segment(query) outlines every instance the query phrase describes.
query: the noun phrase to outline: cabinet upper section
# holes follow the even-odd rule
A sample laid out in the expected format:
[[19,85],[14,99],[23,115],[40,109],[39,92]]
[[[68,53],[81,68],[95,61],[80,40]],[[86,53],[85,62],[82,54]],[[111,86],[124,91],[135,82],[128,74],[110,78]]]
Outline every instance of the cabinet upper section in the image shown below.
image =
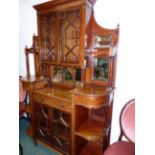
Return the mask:
[[91,18],[88,25],[86,29],[86,44],[87,42],[85,49],[86,47],[86,53],[88,53],[95,56],[101,55],[108,56],[115,56],[117,54],[117,50],[119,38],[119,25],[116,26],[118,27],[114,29],[110,29],[104,28],[97,24],[97,23],[94,17],[94,13],[92,13]]
[[[94,5],[96,1],[97,0],[53,0],[40,4],[32,6],[40,13],[50,12],[49,11],[51,10],[52,12],[53,9],[58,10],[62,9],[66,7],[67,7],[67,8],[79,5],[87,4],[90,5]],[[68,6],[69,3],[69,7]],[[52,11],[51,9],[52,7]]]
[[65,66],[69,66],[82,68],[84,65],[85,42],[85,40],[86,28],[90,20],[93,8],[93,6],[96,1],[97,0],[55,0],[37,5],[33,6],[37,10],[38,30],[39,53],[39,57],[40,63],[58,65]]

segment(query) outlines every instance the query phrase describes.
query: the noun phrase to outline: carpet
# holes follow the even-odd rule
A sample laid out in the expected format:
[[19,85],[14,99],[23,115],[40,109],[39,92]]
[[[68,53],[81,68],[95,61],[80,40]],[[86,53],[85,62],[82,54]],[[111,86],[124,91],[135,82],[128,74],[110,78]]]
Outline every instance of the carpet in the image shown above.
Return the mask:
[[28,120],[22,118],[22,119],[19,120],[19,141],[22,146],[23,150],[23,155],[59,155],[57,154],[48,148],[38,143],[37,146],[35,146],[32,138],[28,136],[26,132],[28,127],[29,127],[29,123]]

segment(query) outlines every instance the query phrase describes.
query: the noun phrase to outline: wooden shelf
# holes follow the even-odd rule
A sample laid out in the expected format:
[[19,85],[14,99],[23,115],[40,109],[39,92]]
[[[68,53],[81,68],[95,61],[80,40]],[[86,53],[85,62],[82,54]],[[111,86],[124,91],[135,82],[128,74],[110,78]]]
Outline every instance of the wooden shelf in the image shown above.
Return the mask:
[[97,105],[85,104],[76,102],[78,103],[75,104],[89,109],[98,109],[102,107],[109,105],[107,104]]
[[102,155],[103,153],[101,145],[95,143],[89,142],[88,142],[85,147],[84,147],[80,153],[80,155]]
[[95,120],[94,118],[90,118],[92,119],[89,119],[85,122],[76,130],[75,134],[89,141],[101,143],[103,142],[103,132],[105,124],[105,122],[103,121]]

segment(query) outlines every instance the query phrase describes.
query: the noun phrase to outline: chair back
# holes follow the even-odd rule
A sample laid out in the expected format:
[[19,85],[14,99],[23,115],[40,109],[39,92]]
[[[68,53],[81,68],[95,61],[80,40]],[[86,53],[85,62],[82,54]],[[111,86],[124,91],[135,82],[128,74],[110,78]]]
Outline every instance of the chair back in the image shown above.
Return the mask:
[[26,96],[26,92],[23,88],[22,82],[20,78],[19,79],[19,102],[21,103],[25,102]]
[[120,119],[120,123],[121,129],[123,133],[122,133],[125,137],[126,138],[130,141],[133,142],[135,142],[135,99],[131,99],[133,100],[128,101],[126,105],[124,107],[121,112]]

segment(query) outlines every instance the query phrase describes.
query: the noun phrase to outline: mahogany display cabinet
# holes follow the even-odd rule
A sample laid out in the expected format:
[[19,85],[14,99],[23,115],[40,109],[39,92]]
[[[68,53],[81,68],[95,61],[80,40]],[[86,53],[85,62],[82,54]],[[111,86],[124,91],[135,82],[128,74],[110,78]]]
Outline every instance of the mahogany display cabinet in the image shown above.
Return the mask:
[[[96,1],[97,0],[55,0],[32,6],[35,8],[37,15],[38,35],[33,37],[33,42],[32,47],[28,48],[28,47],[25,48],[27,72],[27,76],[22,79],[25,90],[29,91],[30,97],[30,101],[29,112],[31,117],[30,132],[33,139],[44,144],[53,149],[59,154],[70,155],[102,155],[107,146],[109,145],[111,128],[112,112],[114,98],[118,43],[119,35],[119,26],[115,29],[110,29],[104,28],[98,25],[95,20],[93,7]],[[34,54],[35,77],[30,76],[28,55],[28,53]]]

